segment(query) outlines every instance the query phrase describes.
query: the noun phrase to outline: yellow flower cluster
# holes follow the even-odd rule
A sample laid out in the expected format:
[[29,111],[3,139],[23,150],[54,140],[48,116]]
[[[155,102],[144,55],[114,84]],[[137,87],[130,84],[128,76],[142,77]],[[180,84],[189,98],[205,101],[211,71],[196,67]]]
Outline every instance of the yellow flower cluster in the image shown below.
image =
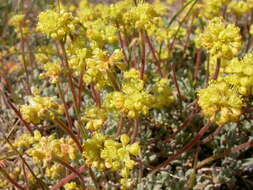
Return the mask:
[[123,54],[121,50],[117,49],[115,50],[111,56],[108,56],[107,52],[102,50],[98,48],[95,48],[92,53],[93,54],[91,58],[87,58],[86,61],[86,69],[83,78],[84,82],[88,84],[93,83],[94,83],[96,88],[98,89],[102,89],[103,87],[107,85],[111,86],[111,80],[110,80],[115,66],[121,68],[121,69],[125,67],[125,63],[123,61]]
[[153,107],[156,108],[162,108],[171,104],[174,100],[174,98],[172,94],[172,89],[170,88],[168,79],[164,78],[157,78],[155,79],[155,83],[152,87],[152,88],[151,92],[153,93],[155,101]]
[[0,184],[0,188],[3,188],[4,189],[5,187],[6,189],[9,184],[8,179],[7,181],[4,177],[3,180],[1,176],[0,177],[1,177],[0,180],[1,178]]
[[144,89],[144,81],[140,79],[140,74],[138,70],[132,69],[124,73],[124,82],[122,86],[122,92],[120,91],[115,91],[107,95],[104,102],[104,107],[105,107],[110,110],[116,110],[121,113],[126,114],[127,114],[128,117],[133,118],[137,118],[142,114],[147,115],[150,109],[152,108],[154,100],[154,97],[146,91]]
[[235,58],[231,60],[231,61],[225,69],[225,74],[227,75],[223,78],[225,78],[226,82],[236,87],[237,88],[239,93],[245,96],[252,94],[253,76],[253,65],[252,61],[253,59],[253,55],[251,52],[250,54],[246,54],[242,59]]
[[47,137],[41,137],[40,141],[32,145],[32,146],[27,152],[32,158],[35,163],[43,163],[46,167],[47,162],[53,161],[52,160],[55,155],[56,156],[68,162],[76,160],[76,159],[78,155],[78,150],[75,143],[74,142],[70,137],[66,137],[58,139],[53,135],[51,135]]
[[38,95],[36,95],[28,97],[28,105],[21,105],[20,109],[23,119],[28,122],[35,123],[40,123],[42,120],[47,119],[54,119],[55,115],[55,113],[59,114],[63,114],[64,110],[63,105],[61,105],[55,101],[55,97],[42,97]]
[[90,107],[84,111],[86,112],[82,118],[83,121],[87,121],[86,128],[90,130],[95,130],[102,126],[105,121],[106,121],[107,117],[106,109],[105,111],[103,108],[94,107]]
[[159,24],[161,26],[157,26],[157,24],[153,25],[151,25],[149,29],[147,29],[149,36],[155,37],[156,41],[160,43],[165,42],[174,38],[179,39],[185,36],[186,34],[186,30],[185,28],[181,26],[180,28],[178,24],[171,25],[173,26],[169,27],[168,29],[163,21],[159,21],[163,23]]
[[[10,177],[15,180],[19,180],[21,176],[22,173],[20,167],[17,167],[13,166],[15,167],[11,169],[8,174],[9,174]],[[7,189],[11,188],[12,184],[9,182],[10,181],[6,179],[4,175],[2,175],[1,171],[0,174],[0,189]]]
[[124,19],[127,25],[132,26],[137,29],[147,29],[149,28],[151,23],[155,21],[157,17],[159,17],[165,14],[166,10],[166,6],[162,6],[164,5],[160,4],[161,7],[157,9],[157,5],[156,7],[155,4],[144,3],[140,3],[136,6],[133,6],[129,11],[124,14]]
[[200,34],[198,38],[199,42],[203,48],[205,48],[212,56],[216,56],[219,58],[230,59],[237,55],[240,50],[241,46],[241,42],[240,29],[233,24],[228,24],[226,25],[221,18],[215,18],[210,21],[208,25],[205,29],[203,33]]
[[39,64],[45,64],[51,61],[52,61],[52,57],[57,54],[55,53],[57,52],[53,49],[52,45],[43,45],[45,46],[41,46],[37,48],[37,51],[35,55],[36,60],[38,63]]
[[253,0],[248,0],[246,1],[250,9],[251,8],[252,10],[253,6]]
[[76,29],[76,26],[79,21],[69,12],[65,12],[64,10],[59,11],[51,10],[47,10],[45,11],[40,13],[38,17],[37,31],[47,35],[49,37],[56,40],[60,40],[67,36],[68,35],[75,33]]
[[15,140],[13,144],[14,146],[18,148],[18,150],[22,150],[23,149],[28,148],[35,143],[39,142],[42,136],[41,135],[39,131],[37,130],[35,131],[34,132],[34,136],[30,136],[32,135],[26,133],[20,136],[16,139]]
[[248,12],[249,11],[249,7],[247,2],[243,1],[240,1],[235,0],[231,1],[228,5],[227,10],[228,8],[228,12],[234,13],[237,17],[239,17]]
[[82,23],[87,23],[85,22],[93,21],[97,19],[102,17],[102,16],[101,12],[105,10],[105,6],[101,4],[95,5],[88,2],[88,0],[81,0],[79,4],[78,16],[79,16]]
[[25,15],[23,14],[16,14],[18,15],[14,15],[9,21],[9,25],[12,26],[16,27],[15,28],[15,31],[18,35],[19,38],[24,37],[28,35],[29,35],[30,32],[29,27],[30,21],[25,19]]
[[98,19],[95,21],[86,23],[86,24],[83,25],[87,28],[87,36],[89,40],[93,41],[97,42],[96,43],[99,47],[103,47],[106,44],[112,44],[118,41],[117,29],[114,25],[110,24],[106,24],[103,19]]
[[119,1],[114,4],[111,4],[110,6],[105,9],[102,15],[107,22],[111,22],[115,24],[118,23],[118,24],[122,24],[126,25],[124,18],[124,14],[127,12],[134,6],[134,2],[131,0],[122,0],[124,1]]
[[43,66],[44,72],[41,73],[40,76],[42,79],[45,78],[49,78],[51,83],[57,83],[59,81],[59,77],[63,70],[61,66],[61,63],[59,61],[55,61],[53,62],[44,64]]
[[200,17],[204,17],[208,19],[213,19],[213,18],[221,15],[222,7],[222,6],[226,4],[231,0],[203,0],[203,2],[200,2],[198,6],[198,7],[200,10]]
[[[100,4],[96,5],[89,4],[86,0],[80,2],[80,10],[77,12],[80,19],[80,21],[87,31],[86,32],[87,38],[91,41],[95,42],[98,47],[102,47],[106,44],[110,44],[114,43],[118,41],[117,30],[117,26],[116,28],[115,23],[111,23],[115,14],[121,13],[120,14],[124,13],[119,11],[123,8],[123,6],[117,6],[122,3],[117,3],[112,5],[113,6],[108,6]],[[116,5],[118,10],[112,8]],[[115,12],[111,10],[111,9],[115,10]]]
[[86,58],[87,58],[89,54],[89,50],[88,52],[87,48],[72,48],[74,49],[72,53],[69,56],[69,64],[70,68],[77,72],[77,73],[81,73],[79,72],[84,71],[86,64]]
[[64,186],[64,189],[67,190],[81,190],[81,188],[75,183],[77,182],[68,182],[70,183],[66,183]]
[[111,169],[109,170],[115,171],[120,170],[121,182],[123,190],[126,185],[127,187],[127,179],[129,178],[130,172],[134,167],[136,163],[131,158],[131,156],[138,156],[140,153],[140,147],[138,143],[129,144],[130,138],[125,134],[121,135],[119,143],[111,138],[100,133],[95,133],[92,138],[87,140],[83,146],[84,150],[83,155],[86,159],[86,164],[90,165],[92,168],[96,168],[102,171],[106,169]]
[[62,165],[56,163],[55,165],[54,163],[52,167],[47,167],[45,173],[45,174],[48,178],[52,180],[55,179],[59,179],[63,176],[64,168]]
[[198,96],[199,98],[198,103],[202,109],[203,114],[210,119],[220,125],[230,122],[234,122],[237,121],[241,114],[241,109],[243,105],[243,101],[242,99],[235,89],[232,89],[227,83],[222,80],[220,81],[212,82],[207,88],[203,89],[202,89],[198,92]]

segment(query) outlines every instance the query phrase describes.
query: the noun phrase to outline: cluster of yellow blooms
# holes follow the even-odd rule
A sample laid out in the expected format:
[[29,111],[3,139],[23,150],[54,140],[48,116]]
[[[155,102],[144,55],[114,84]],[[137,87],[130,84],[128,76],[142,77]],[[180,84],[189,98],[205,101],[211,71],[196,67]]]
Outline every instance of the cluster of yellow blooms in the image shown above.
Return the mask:
[[129,11],[124,14],[124,19],[126,23],[127,24],[137,29],[148,29],[151,23],[157,20],[156,19],[156,18],[161,16],[162,14],[163,16],[166,11],[166,7],[164,7],[156,9],[156,6],[153,5],[148,3],[140,3],[136,6],[133,6]]
[[66,190],[81,190],[81,188],[75,183],[77,182],[70,182],[66,184],[65,183],[64,188]]
[[125,114],[129,117],[134,119],[139,117],[141,115],[147,115],[150,109],[155,108],[162,108],[171,104],[174,100],[172,95],[172,91],[168,84],[168,79],[163,78],[159,78],[155,79],[155,83],[151,88],[150,92],[144,89],[144,81],[140,79],[140,72],[135,69],[131,69],[124,73],[124,80],[122,86],[122,91],[115,91],[107,95],[104,102],[104,107],[111,111],[117,111],[123,114]]
[[[162,44],[163,43],[167,46],[169,42],[175,38],[176,39],[181,39],[186,36],[187,31],[186,30],[183,26],[181,26],[178,24],[174,24],[168,28],[166,25],[166,23],[162,18],[158,17],[155,23],[151,24],[150,25],[148,29],[146,29],[149,36],[155,39],[157,42]],[[168,48],[162,48],[159,56],[161,60],[165,60],[171,57],[171,52],[169,52]]]
[[43,46],[39,46],[37,49],[37,53],[35,55],[36,61],[40,64],[45,64],[53,60],[52,59],[52,58],[55,54],[56,56],[56,53],[52,45],[45,45]]
[[124,73],[124,82],[122,86],[122,92],[120,91],[115,91],[107,95],[104,102],[104,107],[105,107],[110,110],[116,110],[120,112],[120,113],[127,114],[128,117],[132,118],[136,118],[140,116],[142,114],[147,115],[149,111],[153,104],[154,100],[153,96],[146,91],[144,89],[144,81],[140,79],[140,74],[138,70],[132,69]]
[[102,47],[106,44],[112,44],[118,41],[117,30],[116,26],[112,24],[106,19],[107,11],[109,11],[109,7],[101,4],[96,6],[88,3],[85,0],[80,2],[80,10],[77,12],[79,17],[82,24],[86,29],[86,36],[90,41],[94,41],[98,47]]
[[238,54],[242,45],[241,42],[240,29],[233,24],[228,24],[226,25],[223,21],[221,17],[217,17],[213,19],[212,19],[207,26],[204,31],[204,32],[199,35],[198,38],[202,47],[206,49],[210,55],[215,56],[218,58],[228,59],[232,58]]
[[85,39],[83,38],[77,37],[69,44],[68,45],[67,49],[67,53],[69,61],[69,67],[78,75],[85,70],[86,64],[86,59],[92,56],[91,55],[92,50],[84,46],[85,42]]
[[48,178],[53,180],[54,179],[58,179],[62,178],[64,170],[64,167],[61,165],[56,163],[51,166],[53,167],[47,167],[45,173],[45,174]]
[[[14,167],[16,168],[11,168],[13,169],[9,171],[9,175],[12,179],[17,180],[19,180],[21,177],[22,171],[21,173],[21,168],[19,167]],[[1,172],[0,174],[0,188],[3,189],[11,188],[11,186],[12,184],[6,179],[4,175],[3,176]]]
[[222,15],[222,11],[224,11],[224,5],[227,5],[227,12],[232,14],[235,15],[236,18],[239,18],[244,15],[248,13],[249,11],[253,6],[252,0],[241,1],[235,0],[203,0],[199,2],[195,8],[196,9],[198,9],[199,15],[201,17],[209,19],[213,19],[215,17]]
[[223,5],[228,3],[229,0],[202,0],[198,5],[200,17],[205,17],[203,18],[211,19],[213,18],[221,15],[222,7]]
[[230,122],[232,122],[237,121],[237,120],[241,114],[241,109],[243,105],[243,103],[242,99],[236,91],[236,90],[230,88],[228,84],[226,82],[222,81],[218,81],[216,82],[212,82],[208,87],[208,88],[200,90],[198,94],[199,98],[198,102],[200,106],[202,109],[204,115],[209,118],[213,121],[220,125]]
[[0,184],[0,188],[4,188],[3,189],[7,187],[9,184],[8,180],[4,179],[5,178],[0,175],[0,180],[1,178]]
[[[47,137],[42,136],[39,131],[36,130],[34,133],[34,137],[29,134],[24,134],[17,138],[13,144],[18,150],[27,149],[28,149],[27,154],[32,157],[35,163],[43,163],[46,167],[47,162],[53,160],[53,156],[56,156],[66,161],[72,161],[76,159],[78,155],[78,150],[75,143],[74,142],[70,137],[66,137],[58,139],[57,139],[55,135],[51,135]],[[57,165],[53,165],[53,167],[47,169],[47,176],[50,177],[58,175],[56,174],[56,170],[60,170],[61,168]]]
[[20,106],[20,110],[22,114],[23,119],[28,122],[35,123],[39,123],[43,120],[48,119],[54,119],[55,115],[58,114],[62,114],[64,113],[64,109],[63,106],[56,102],[56,98],[54,97],[42,97],[38,95],[36,95],[28,97],[28,105],[22,105]]
[[234,13],[237,17],[241,17],[241,16],[249,11],[249,7],[247,2],[243,1],[232,0],[232,1],[228,3],[228,12]]
[[24,14],[16,14],[18,15],[14,15],[9,21],[9,25],[12,26],[16,27],[15,28],[15,31],[17,34],[19,38],[24,37],[30,34],[29,26],[30,22],[30,21],[26,19]]
[[57,83],[59,81],[59,77],[61,73],[63,70],[62,66],[61,68],[61,63],[59,61],[55,61],[53,62],[44,64],[43,66],[44,72],[41,73],[40,76],[42,79],[45,78],[49,78],[51,83]]
[[37,163],[44,164],[44,166],[46,166],[48,162],[53,161],[54,157],[55,156],[56,156],[68,162],[76,160],[76,159],[78,155],[78,150],[73,140],[69,137],[68,137],[57,139],[55,135],[51,135],[47,137],[41,137],[40,141],[32,145],[32,146],[28,151],[29,156],[31,156],[34,162]]
[[26,133],[18,137],[13,144],[14,146],[18,148],[18,150],[20,150],[25,149],[29,147],[35,143],[38,143],[40,140],[42,136],[41,136],[40,132],[36,130],[35,132],[34,130],[34,136],[30,136],[32,135]]
[[233,25],[229,25],[226,27],[220,18],[214,18],[209,24],[203,34],[199,36],[200,43],[211,55],[209,63],[209,70],[212,75],[214,74],[218,58],[220,58],[220,70],[218,80],[210,83],[210,85],[205,89],[200,90],[198,94],[199,98],[199,104],[202,109],[203,114],[220,125],[230,122],[236,122],[241,114],[241,109],[244,104],[242,97],[252,94],[252,84],[253,80],[252,76],[253,72],[253,66],[252,61],[253,57],[252,53],[247,54],[242,58],[235,57],[239,52],[241,45],[241,37],[239,33],[239,28],[237,28]]
[[225,72],[226,76],[224,77],[227,83],[228,83],[236,87],[237,88],[239,93],[245,96],[251,95],[252,94],[253,76],[253,65],[252,61],[253,59],[253,55],[252,53],[248,53],[250,54],[246,54],[242,59],[235,58],[232,60],[231,61],[225,69]]
[[87,121],[86,128],[89,130],[95,130],[102,126],[104,122],[105,122],[107,118],[107,114],[105,110],[102,108],[94,107],[90,107],[86,109],[83,117],[82,118],[83,121]]
[[96,168],[102,171],[106,169],[111,169],[109,170],[115,171],[120,170],[120,174],[121,178],[120,182],[123,190],[128,186],[128,180],[130,172],[135,165],[135,161],[131,159],[131,156],[138,156],[140,153],[140,147],[138,143],[129,144],[130,138],[125,134],[121,135],[120,142],[114,141],[111,137],[103,135],[102,133],[96,132],[92,137],[85,142],[83,146],[84,150],[83,155],[86,159],[86,164],[90,165],[92,168]]
[[63,10],[58,11],[54,10],[47,10],[45,11],[40,13],[38,17],[39,20],[37,26],[37,31],[47,35],[49,37],[53,39],[61,40],[68,35],[74,34],[76,31],[76,26],[79,22],[70,12],[66,12]]
[[162,78],[157,78],[155,79],[155,83],[152,87],[152,89],[151,91],[154,97],[155,101],[153,107],[156,108],[162,108],[169,105],[174,101],[174,97],[172,95],[172,90],[169,86],[168,83],[169,83],[168,79]]
[[111,78],[113,74],[114,66],[118,67],[122,69],[124,68],[123,55],[122,51],[118,49],[115,50],[111,56],[108,56],[106,51],[104,51],[98,48],[95,48],[92,53],[92,57],[86,59],[86,70],[83,76],[83,80],[88,84],[92,83],[97,84],[94,86],[98,89],[102,89],[102,88],[107,85],[112,86],[111,82]]
[[142,115],[147,115],[150,109],[155,108],[162,108],[171,104],[174,100],[172,95],[172,91],[168,84],[168,80],[164,78],[158,79],[155,80],[155,84],[151,88],[150,92],[144,89],[144,81],[140,79],[140,72],[135,69],[131,69],[124,73],[124,80],[122,86],[122,91],[115,91],[107,95],[104,102],[104,107],[111,111],[116,111],[126,115],[131,118],[135,119]]

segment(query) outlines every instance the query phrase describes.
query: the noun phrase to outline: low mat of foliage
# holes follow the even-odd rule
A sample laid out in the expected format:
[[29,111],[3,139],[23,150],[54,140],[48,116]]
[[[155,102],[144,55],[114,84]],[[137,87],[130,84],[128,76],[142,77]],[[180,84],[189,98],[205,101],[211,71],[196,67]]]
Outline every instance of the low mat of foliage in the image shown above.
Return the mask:
[[173,190],[188,189],[204,190],[219,189],[253,189],[253,182],[252,98],[253,92],[253,0],[173,0],[161,1],[129,0],[98,2],[83,0],[77,1],[22,0],[0,0],[0,94],[1,98],[0,111],[0,189],[42,190],[119,189],[169,189]]

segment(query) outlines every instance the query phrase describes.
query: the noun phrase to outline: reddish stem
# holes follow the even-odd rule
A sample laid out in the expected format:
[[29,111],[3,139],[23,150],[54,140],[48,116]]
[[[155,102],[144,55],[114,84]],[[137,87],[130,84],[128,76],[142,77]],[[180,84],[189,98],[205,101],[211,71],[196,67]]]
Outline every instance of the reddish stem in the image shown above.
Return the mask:
[[25,82],[26,80],[26,84],[28,92],[27,91],[28,95],[31,95],[32,94],[29,80],[29,76],[27,66],[25,55],[25,45],[23,32],[22,28],[22,24],[19,29],[20,29],[21,37],[21,54],[23,61],[23,65],[25,73],[26,78]]
[[181,105],[182,105],[182,98],[180,89],[178,84],[177,79],[175,68],[175,64],[173,60],[171,64],[172,76],[173,82],[176,88],[178,95],[179,100]]
[[55,47],[57,47],[58,53],[60,57],[63,64],[67,70],[67,78],[68,84],[72,94],[74,103],[77,109],[78,105],[77,107],[77,100],[76,93],[74,87],[74,83],[73,85],[71,70],[70,70],[67,56],[64,44],[61,40],[59,43],[61,50],[62,56],[60,55],[60,51],[58,50],[58,46]]
[[131,139],[131,143],[134,143],[136,140],[136,138],[139,132],[140,127],[140,123],[139,119],[135,119],[134,122],[133,128],[134,127]]
[[76,137],[71,129],[67,126],[65,126],[65,124],[60,120],[56,118],[55,118],[54,122],[58,124],[61,129],[68,134],[69,134],[72,139],[73,139],[77,146],[80,152],[81,154],[82,152],[82,147],[80,143]]
[[195,66],[194,71],[194,79],[196,82],[198,75],[200,65],[202,52],[201,49],[197,49],[196,56]]
[[27,175],[25,165],[23,161],[22,166],[23,172],[26,186],[26,190],[29,190],[29,183]]
[[128,61],[125,49],[124,43],[120,30],[119,24],[117,22],[116,25],[118,29],[118,36],[120,44],[124,57],[124,60],[127,64],[128,62]]
[[137,69],[137,62],[136,49],[136,45],[134,45],[133,48],[134,59],[132,67],[136,69]]
[[124,116],[121,115],[119,120],[118,123],[116,134],[115,136],[118,137],[121,133],[123,126],[123,124]]
[[149,37],[146,31],[145,32],[145,38],[151,51],[153,58],[155,62],[155,64],[157,67],[157,72],[161,75],[159,76],[163,77],[163,74],[161,70],[160,62],[157,57],[157,54],[154,47],[153,46]]
[[81,107],[81,94],[83,87],[83,70],[80,74],[79,85],[78,86],[78,90],[77,105],[78,110],[80,113]]
[[100,108],[101,107],[101,103],[99,94],[96,90],[94,84],[89,85],[91,86],[92,94],[93,92],[94,99],[96,103],[96,106]]
[[64,106],[64,110],[67,120],[69,129],[73,130],[72,129],[73,124],[70,116],[68,112],[68,108],[63,94],[61,87],[59,83],[57,83],[57,85],[60,97]]
[[61,164],[65,167],[67,168],[78,176],[80,182],[82,186],[82,189],[85,190],[85,183],[82,176],[81,175],[78,170],[77,170],[70,165],[62,159],[54,155],[53,158],[55,161]]
[[212,79],[215,80],[217,80],[219,74],[221,63],[221,59],[219,58],[218,57],[217,62],[215,72]]
[[21,121],[26,128],[32,136],[34,135],[33,131],[27,122],[23,119],[21,114],[19,110],[18,112],[18,110],[11,102],[8,98],[6,94],[3,92],[2,92],[4,99],[8,106],[10,108],[14,111],[17,116]]
[[[51,190],[56,190],[58,189],[73,179],[77,177],[77,174],[74,172],[72,173],[59,181],[59,182],[52,187]],[[81,166],[83,167],[81,167],[76,171],[80,174],[82,173],[88,168],[85,166]]]
[[217,128],[216,129],[212,134],[208,136],[200,142],[202,143],[200,144],[204,144],[208,142],[216,136],[217,136],[224,126],[225,125],[222,125]]
[[145,69],[145,50],[146,52],[145,47],[145,43],[144,36],[143,32],[140,32],[141,46],[141,64],[140,73],[140,77],[143,81]]
[[21,190],[27,190],[25,188],[18,184],[15,180],[11,178],[7,172],[2,168],[0,166],[0,170],[2,174],[3,172],[4,177],[12,184],[17,188]]

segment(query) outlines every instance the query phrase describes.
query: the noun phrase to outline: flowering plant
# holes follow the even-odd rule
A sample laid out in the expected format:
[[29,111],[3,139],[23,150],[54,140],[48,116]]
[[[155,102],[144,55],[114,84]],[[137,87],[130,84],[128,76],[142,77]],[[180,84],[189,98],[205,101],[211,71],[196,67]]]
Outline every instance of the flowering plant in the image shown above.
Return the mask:
[[[0,129],[0,189],[19,189],[24,190],[43,189],[64,189],[68,190],[93,189],[201,189],[204,183],[207,189],[214,189],[218,186],[227,185],[229,190],[238,188],[235,178],[244,179],[244,172],[252,167],[247,160],[253,144],[251,140],[253,66],[252,39],[253,29],[253,0],[197,0],[167,1],[155,0],[151,2],[143,0],[122,0],[112,3],[102,3],[85,0],[61,1],[21,1],[16,4],[8,0],[0,0],[0,56],[1,68],[0,72],[1,96],[0,117],[2,125]],[[242,183],[247,188],[253,184],[245,179]],[[240,154],[239,150],[248,148],[244,154]]]

